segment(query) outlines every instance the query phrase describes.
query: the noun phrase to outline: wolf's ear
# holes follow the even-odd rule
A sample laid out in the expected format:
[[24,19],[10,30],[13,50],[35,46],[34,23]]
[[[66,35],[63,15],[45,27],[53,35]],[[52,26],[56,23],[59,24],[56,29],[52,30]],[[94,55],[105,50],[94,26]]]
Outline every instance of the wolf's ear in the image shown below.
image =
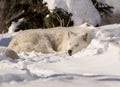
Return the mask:
[[70,31],[68,33],[68,37],[70,37],[72,35],[77,36],[78,34],[74,32]]
[[71,33],[69,31],[68,34],[68,40],[70,37]]
[[68,38],[69,38],[73,35],[77,36],[77,34],[71,31],[69,31],[68,34]]
[[88,33],[86,33],[82,36],[84,41],[87,41],[88,37]]

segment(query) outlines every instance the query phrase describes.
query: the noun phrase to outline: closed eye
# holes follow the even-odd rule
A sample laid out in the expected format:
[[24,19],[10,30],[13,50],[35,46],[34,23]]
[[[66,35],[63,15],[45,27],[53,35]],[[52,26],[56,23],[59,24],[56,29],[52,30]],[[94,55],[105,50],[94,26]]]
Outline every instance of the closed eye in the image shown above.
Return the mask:
[[74,45],[77,47],[80,45],[78,44]]

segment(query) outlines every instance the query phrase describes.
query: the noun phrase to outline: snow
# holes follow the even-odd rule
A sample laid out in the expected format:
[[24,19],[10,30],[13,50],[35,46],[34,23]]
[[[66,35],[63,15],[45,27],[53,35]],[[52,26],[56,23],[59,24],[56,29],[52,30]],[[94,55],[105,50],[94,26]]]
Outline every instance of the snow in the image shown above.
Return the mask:
[[[95,25],[100,23],[100,17],[97,11],[94,7],[90,0],[43,0],[48,3],[49,10],[54,9],[55,6],[61,7],[67,10],[68,11],[73,13],[73,17],[72,17],[75,23],[75,25],[80,25],[82,27],[89,30],[89,32],[93,37],[92,41],[91,42],[88,47],[77,53],[71,56],[64,55],[58,54],[45,54],[34,52],[25,52],[18,54],[20,58],[21,59],[11,60],[5,56],[3,54],[2,50],[0,50],[0,87],[36,87],[36,85],[39,87],[64,87],[62,86],[69,87],[120,87],[120,68],[119,70],[120,64],[120,24],[114,24],[98,27],[96,28],[91,25],[87,27],[87,23],[81,25],[80,24],[87,22],[91,24]],[[9,28],[9,33],[4,34],[0,34],[0,46],[5,46],[7,47],[12,38],[18,34],[19,32],[16,33],[14,32],[17,27],[22,21],[19,20],[19,21],[15,23],[13,22],[11,26]],[[104,2],[104,0],[103,0],[99,0],[97,1]]]
[[105,3],[105,0],[96,0],[101,3]]
[[22,18],[17,21],[18,22],[13,21],[8,29],[8,33],[12,33],[15,32],[15,31],[19,25],[23,22],[24,18]]
[[105,0],[105,4],[106,3],[109,5],[114,7],[113,12],[114,16],[116,14],[120,14],[120,9],[119,11],[120,5],[120,0]]
[[[76,26],[82,24],[86,22],[95,26],[100,24],[101,19],[99,14],[97,10],[95,8],[92,2],[90,1],[92,0],[45,0],[43,1],[48,3],[47,5],[50,10],[54,9],[56,7],[62,8],[68,11],[69,13],[70,11],[73,15],[72,18],[74,22],[75,27]],[[103,1],[105,0],[101,0]]]
[[[34,52],[27,52],[21,53],[19,54],[20,58],[21,59],[14,60],[10,60],[6,57],[0,52],[0,87],[32,87],[36,87],[36,85],[40,87],[63,87],[61,86],[70,87],[120,87],[120,68],[119,70],[120,64],[120,24],[115,24],[98,27],[96,28],[92,26],[87,27],[85,23],[79,27],[83,27],[87,29],[88,29],[93,36],[93,40],[91,42],[88,47],[77,53],[71,56],[64,55],[58,54],[45,54]],[[17,33],[11,33],[1,34],[0,37],[0,45],[5,46],[7,46],[12,38],[18,34],[19,32]]]

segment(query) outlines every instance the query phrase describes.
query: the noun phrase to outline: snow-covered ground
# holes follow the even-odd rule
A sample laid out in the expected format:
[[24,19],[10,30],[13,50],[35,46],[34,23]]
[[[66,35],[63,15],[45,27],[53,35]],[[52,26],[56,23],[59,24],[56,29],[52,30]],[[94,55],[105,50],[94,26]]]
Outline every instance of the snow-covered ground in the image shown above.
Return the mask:
[[[20,58],[21,59],[14,60],[10,60],[3,55],[1,51],[0,54],[0,87],[64,87],[114,87],[120,87],[120,36],[120,24],[112,24],[114,25],[109,25],[98,27],[99,28],[89,27],[89,28],[94,30],[91,33],[95,34],[93,39],[89,45],[88,47],[77,53],[72,56],[69,56],[57,54],[45,54],[33,52],[27,53],[23,53],[19,54]],[[0,34],[0,45],[3,46],[7,46],[12,38],[16,35],[18,34],[16,33],[8,33],[4,34]],[[80,26],[85,28],[85,25]]]
[[[14,60],[9,60],[0,50],[0,87],[64,87],[62,86],[69,87],[120,87],[120,34],[120,24],[115,24],[103,26],[97,28],[91,27],[86,27],[84,23],[81,27],[89,28],[89,29],[93,31],[89,32],[89,33],[93,34],[93,38],[91,42],[88,47],[77,53],[71,56],[56,54],[45,54],[33,52],[25,53],[19,53],[20,59]],[[85,22],[91,23],[91,24],[95,25],[100,23],[100,17],[97,11],[93,6],[93,5],[90,0],[43,0],[49,3],[48,4],[49,9],[53,9],[56,6],[61,7],[73,13],[73,19],[75,23],[75,25],[79,25]],[[12,33],[16,27],[19,23],[14,24],[14,21],[13,23],[9,29],[9,33],[4,34],[0,34],[0,46],[8,46],[9,43],[13,37],[19,33]],[[104,0],[97,0],[100,1],[104,2]]]

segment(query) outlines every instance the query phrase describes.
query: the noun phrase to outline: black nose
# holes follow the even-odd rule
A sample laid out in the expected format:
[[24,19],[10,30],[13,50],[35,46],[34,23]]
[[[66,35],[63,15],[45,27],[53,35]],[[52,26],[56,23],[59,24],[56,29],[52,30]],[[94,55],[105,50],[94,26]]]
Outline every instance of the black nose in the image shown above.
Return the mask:
[[72,50],[68,50],[68,53],[71,57],[72,53]]

